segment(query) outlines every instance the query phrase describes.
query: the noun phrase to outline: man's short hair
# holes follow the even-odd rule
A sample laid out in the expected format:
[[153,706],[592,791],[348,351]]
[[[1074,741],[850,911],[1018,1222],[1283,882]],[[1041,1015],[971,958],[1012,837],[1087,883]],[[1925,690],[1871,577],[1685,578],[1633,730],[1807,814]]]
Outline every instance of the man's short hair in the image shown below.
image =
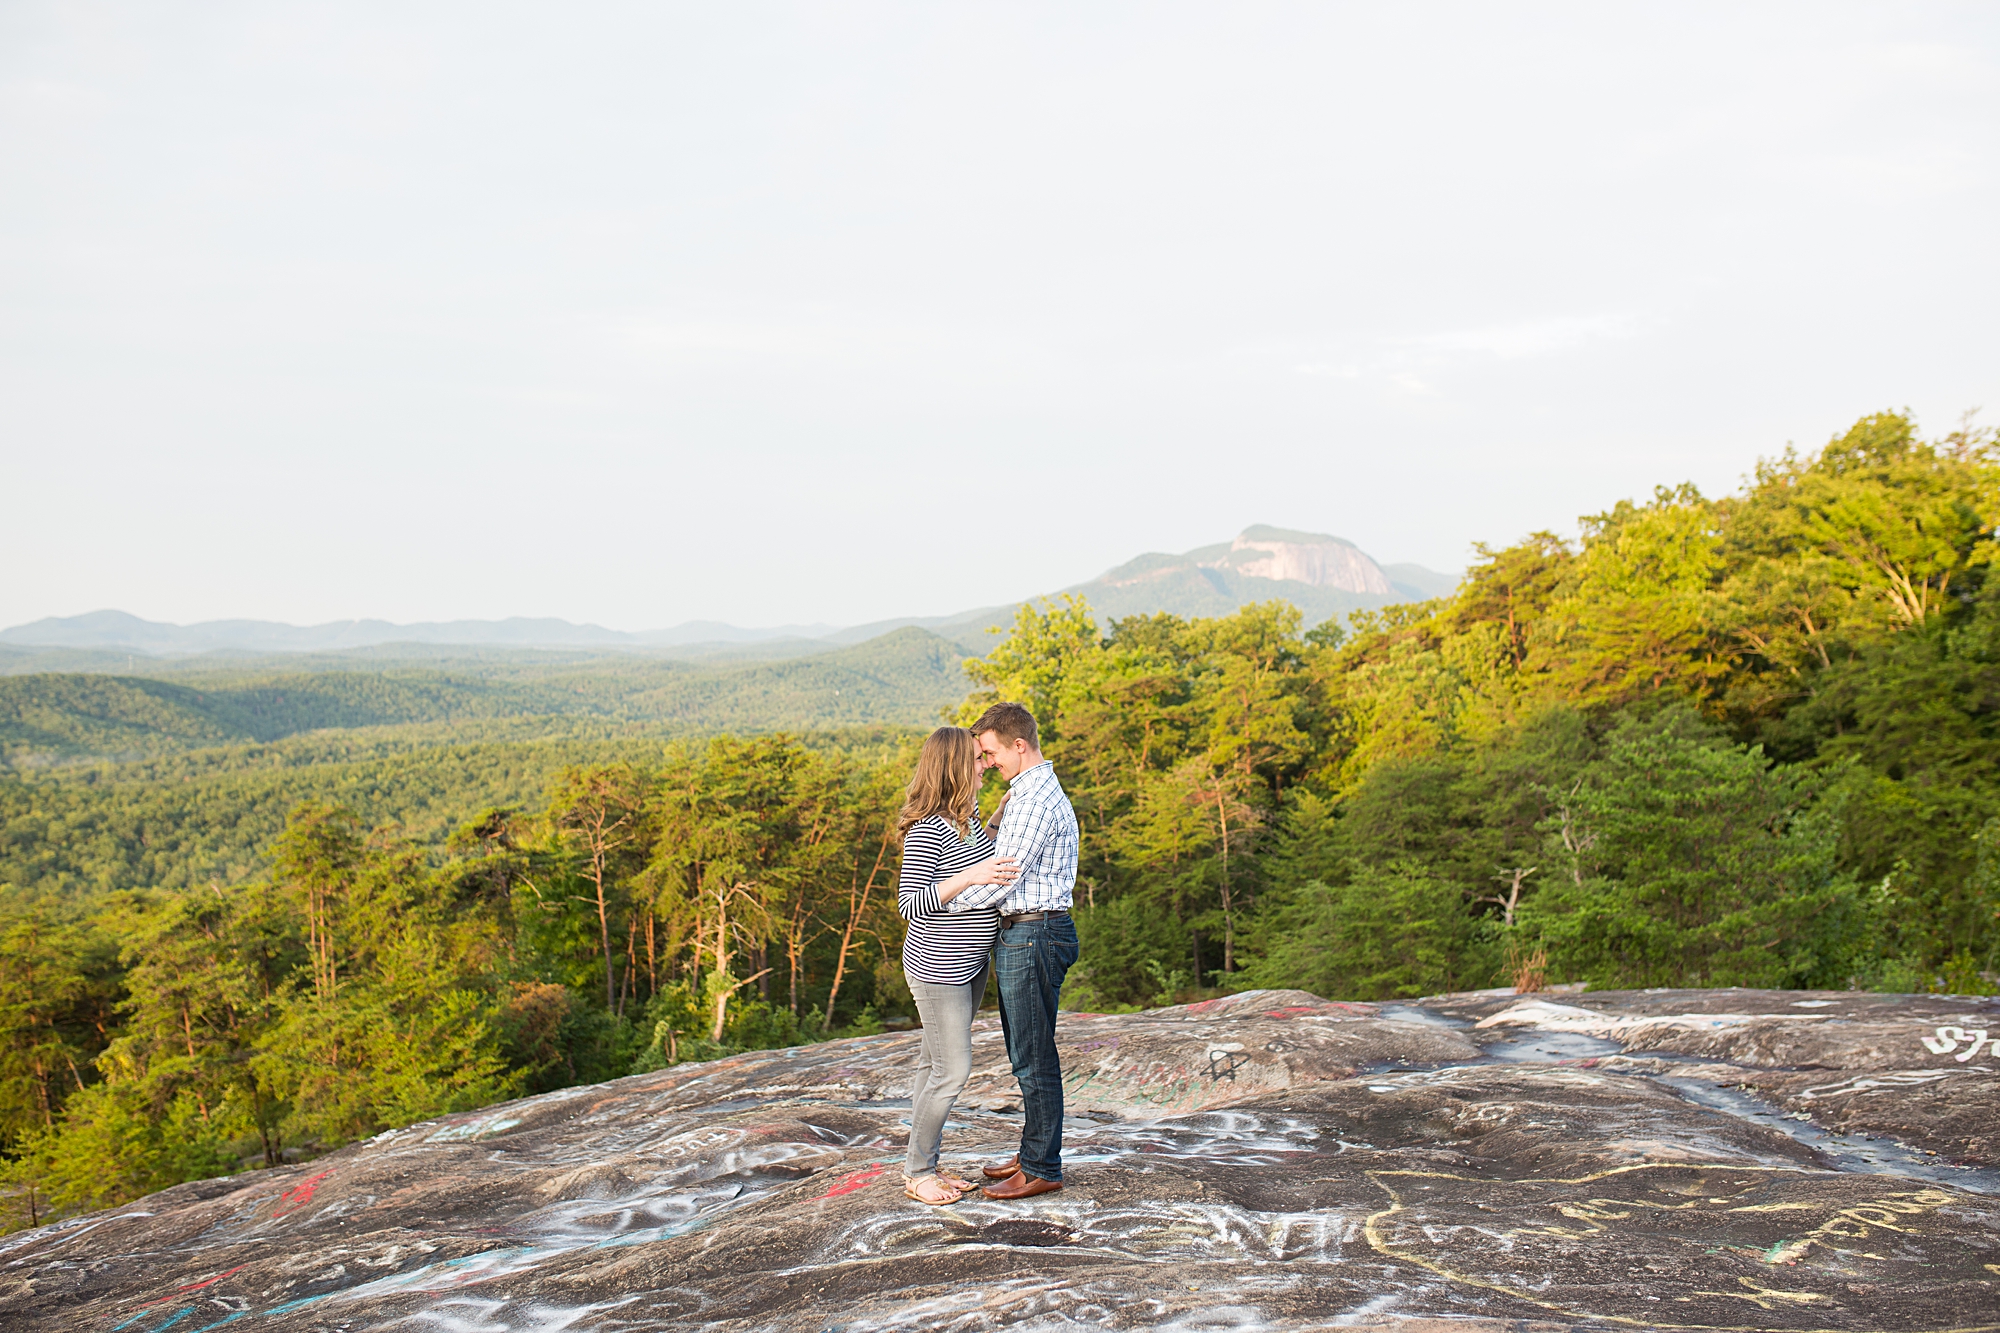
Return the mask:
[[999,702],[988,707],[970,729],[976,736],[992,730],[1004,741],[1023,740],[1032,749],[1039,749],[1037,725],[1031,713],[1022,704],[1011,702]]

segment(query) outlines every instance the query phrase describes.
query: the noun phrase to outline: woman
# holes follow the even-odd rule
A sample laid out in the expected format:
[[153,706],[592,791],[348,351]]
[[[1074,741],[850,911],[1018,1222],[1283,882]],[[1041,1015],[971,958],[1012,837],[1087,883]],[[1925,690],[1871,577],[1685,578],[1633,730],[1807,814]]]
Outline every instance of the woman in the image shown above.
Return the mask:
[[970,1026],[985,992],[990,955],[999,925],[995,907],[952,914],[945,905],[972,885],[1011,883],[1019,871],[1015,861],[994,857],[991,836],[978,821],[977,795],[985,764],[972,731],[943,726],[926,738],[898,821],[903,847],[897,907],[908,925],[903,951],[903,967],[922,1022],[922,1041],[911,1101],[910,1135],[904,1179],[907,1197],[932,1205],[956,1203],[973,1184],[937,1168],[945,1119],[971,1072]]

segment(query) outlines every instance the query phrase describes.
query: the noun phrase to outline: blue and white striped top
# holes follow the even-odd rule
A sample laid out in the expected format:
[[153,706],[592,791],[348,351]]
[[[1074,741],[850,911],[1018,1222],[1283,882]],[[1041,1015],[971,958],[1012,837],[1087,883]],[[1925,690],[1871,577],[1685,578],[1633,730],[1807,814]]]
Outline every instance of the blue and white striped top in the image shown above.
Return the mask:
[[898,891],[898,912],[909,925],[903,947],[903,964],[907,979],[930,984],[966,984],[975,980],[987,959],[999,930],[998,911],[992,907],[954,914],[939,903],[936,885],[959,871],[991,857],[995,845],[975,817],[969,839],[962,838],[956,828],[941,816],[931,815],[917,822],[905,833]]

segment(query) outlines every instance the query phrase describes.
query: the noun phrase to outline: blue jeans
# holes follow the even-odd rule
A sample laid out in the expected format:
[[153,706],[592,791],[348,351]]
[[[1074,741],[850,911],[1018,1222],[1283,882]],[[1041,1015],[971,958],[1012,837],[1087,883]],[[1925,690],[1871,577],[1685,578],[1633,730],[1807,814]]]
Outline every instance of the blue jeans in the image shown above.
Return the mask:
[[1067,972],[1078,958],[1079,946],[1072,919],[1066,914],[1002,928],[995,948],[1003,1030],[1011,1065],[1020,1087],[1025,1123],[1018,1154],[1021,1171],[1030,1176],[1058,1182],[1062,1179],[1060,1156],[1064,1105],[1062,1075],[1055,1043],[1055,1028],[1060,990]]

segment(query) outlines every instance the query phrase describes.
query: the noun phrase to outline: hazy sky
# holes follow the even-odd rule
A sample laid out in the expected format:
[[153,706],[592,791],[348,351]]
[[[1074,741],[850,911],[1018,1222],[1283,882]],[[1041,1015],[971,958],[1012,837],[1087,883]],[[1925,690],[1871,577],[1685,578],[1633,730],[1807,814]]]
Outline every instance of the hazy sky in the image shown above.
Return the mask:
[[1380,559],[1461,568],[1474,541],[1501,543],[1683,479],[1719,494],[1787,440],[1814,447],[1864,412],[1908,405],[1934,434],[1975,406],[2000,419],[2000,5],[1972,4],[813,4],[7,3],[0,33],[0,625],[112,606],[156,619],[559,616],[636,630],[703,616],[750,624],[950,612],[1058,588],[1147,550],[1187,550],[1260,522],[1343,534]]

